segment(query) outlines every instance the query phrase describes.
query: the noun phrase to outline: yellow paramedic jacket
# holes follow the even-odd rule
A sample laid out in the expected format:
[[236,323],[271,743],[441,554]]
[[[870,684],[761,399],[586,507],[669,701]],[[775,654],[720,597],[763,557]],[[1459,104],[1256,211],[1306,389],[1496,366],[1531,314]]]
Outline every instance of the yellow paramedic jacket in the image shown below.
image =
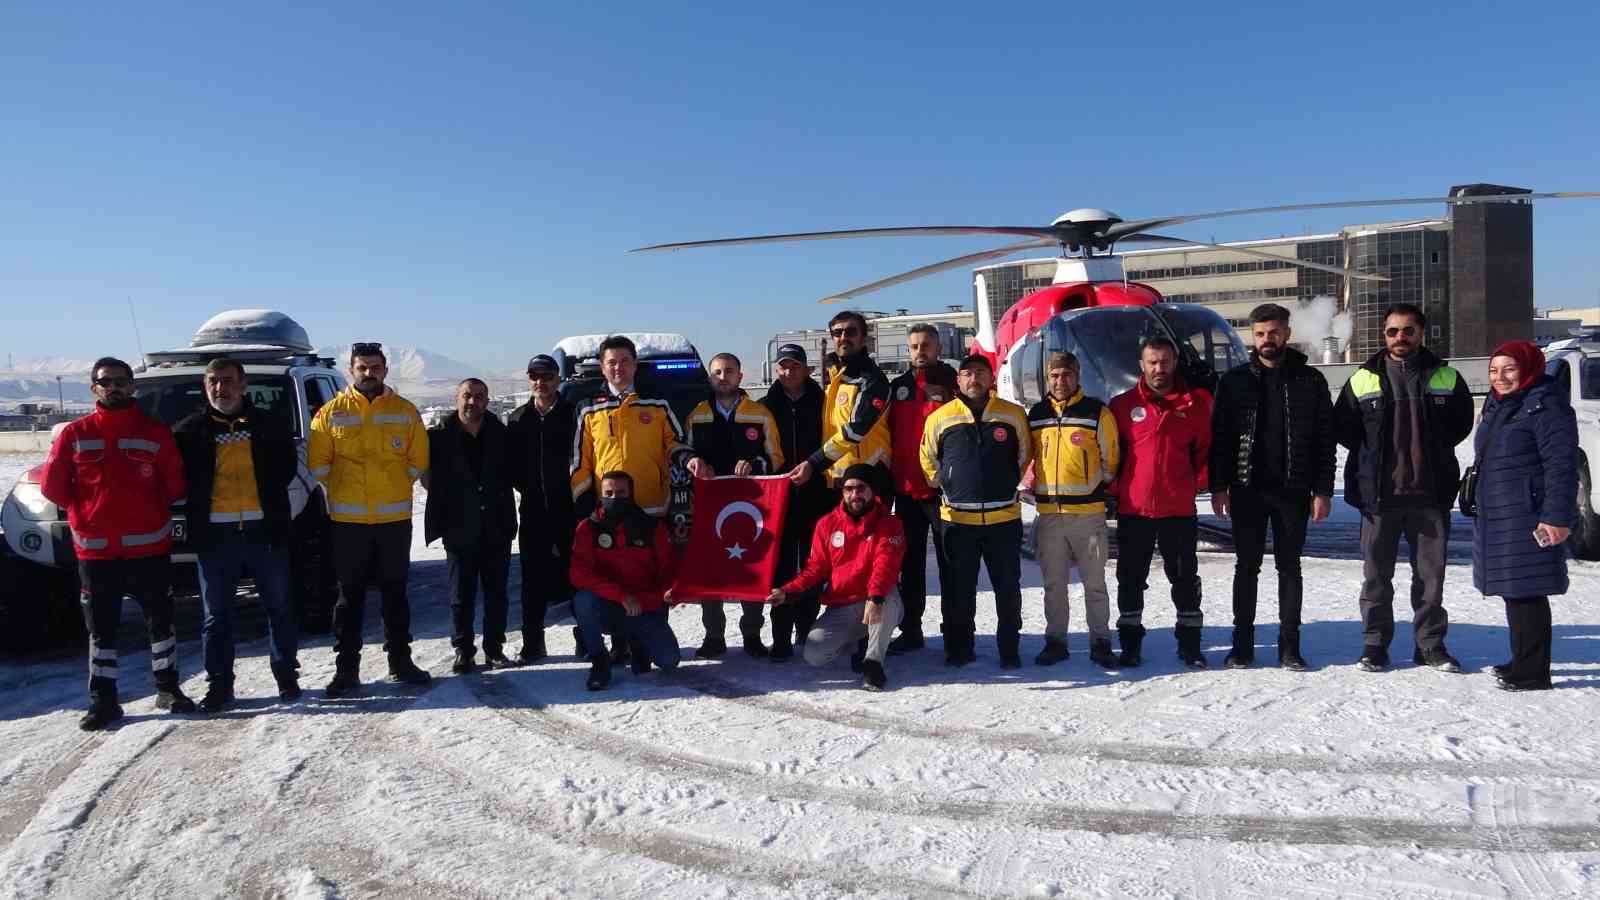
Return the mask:
[[608,393],[596,397],[580,409],[577,416],[571,467],[571,490],[575,501],[598,486],[598,480],[608,472],[619,470],[627,472],[634,481],[634,503],[647,513],[659,517],[667,513],[670,496],[670,476],[672,464],[685,465],[692,451],[685,443],[682,427],[666,401],[639,397],[636,391],[620,399]]
[[891,436],[887,411],[890,400],[890,382],[876,362],[864,351],[843,362],[832,352],[826,358],[829,381],[826,389],[822,428],[823,445],[808,459],[819,470],[826,469],[830,484],[837,485],[847,468],[858,463],[882,465],[886,468],[890,465]]
[[320,408],[312,422],[306,461],[312,475],[326,486],[331,519],[351,524],[383,524],[410,520],[412,510],[413,482],[426,474],[429,458],[429,438],[416,407],[386,386],[384,393],[371,403],[351,385]]
[[1033,490],[1038,514],[1105,514],[1106,485],[1115,476],[1119,462],[1119,441],[1115,418],[1107,404],[1085,395],[1080,389],[1064,403],[1047,395],[1029,411],[1029,421],[1032,437],[1034,481]]

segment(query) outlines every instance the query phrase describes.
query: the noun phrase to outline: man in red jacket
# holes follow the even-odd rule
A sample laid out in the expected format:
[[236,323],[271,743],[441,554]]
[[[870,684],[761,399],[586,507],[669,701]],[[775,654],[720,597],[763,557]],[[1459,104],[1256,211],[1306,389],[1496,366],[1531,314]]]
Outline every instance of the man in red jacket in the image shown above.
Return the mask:
[[177,712],[193,712],[196,706],[179,688],[172,600],[170,596],[171,504],[186,494],[182,460],[169,428],[137,407],[131,367],[117,358],[105,357],[94,363],[91,374],[97,405],[92,413],[67,425],[52,443],[40,489],[48,500],[66,509],[78,560],[85,619],[90,639],[90,707],[79,723],[84,730],[98,730],[123,716],[117,697],[118,652],[116,644],[123,595],[133,596],[141,605],[149,634],[158,708]]
[[[618,469],[602,476],[595,513],[577,524],[570,573],[575,592],[572,606],[586,647],[603,648],[602,635],[607,632],[626,638],[636,675],[649,671],[652,662],[664,669],[675,668],[680,659],[680,647],[666,617],[665,601],[674,577],[675,560],[665,522],[644,512],[633,501],[633,480],[629,474]],[[593,691],[607,689],[611,679],[611,655],[597,651],[590,656],[591,667],[586,686]]]
[[843,498],[839,506],[819,521],[813,533],[812,548],[804,570],[789,582],[771,592],[769,602],[782,605],[790,595],[829,583],[821,599],[824,611],[807,637],[803,655],[809,665],[822,666],[866,637],[863,688],[879,692],[887,685],[883,665],[892,632],[903,616],[903,607],[896,584],[905,550],[903,526],[873,494],[878,468],[860,463],[847,469],[841,482]]
[[907,338],[911,367],[890,383],[891,472],[894,489],[894,514],[905,530],[906,546],[899,583],[905,614],[900,624],[900,634],[890,643],[889,652],[895,654],[924,648],[922,621],[926,603],[926,548],[931,530],[941,589],[948,584],[938,497],[926,480],[919,452],[928,415],[956,396],[956,370],[940,360],[941,344],[937,328],[924,322],[910,328]]
[[1129,390],[1110,401],[1123,452],[1115,488],[1118,504],[1118,630],[1121,647],[1120,666],[1138,666],[1144,630],[1142,619],[1147,578],[1154,551],[1159,546],[1177,614],[1176,631],[1180,659],[1190,668],[1205,668],[1207,664],[1201,650],[1201,585],[1198,573],[1196,496],[1208,483],[1212,398],[1207,390],[1189,387],[1176,372],[1177,348],[1168,337],[1147,338],[1140,348],[1141,379]]

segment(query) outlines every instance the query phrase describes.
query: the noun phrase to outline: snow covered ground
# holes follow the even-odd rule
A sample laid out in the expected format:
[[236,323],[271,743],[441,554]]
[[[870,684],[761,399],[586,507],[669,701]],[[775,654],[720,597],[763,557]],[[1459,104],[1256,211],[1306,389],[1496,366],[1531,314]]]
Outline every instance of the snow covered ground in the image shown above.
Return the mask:
[[[326,636],[307,641],[301,656],[307,699],[291,705],[275,700],[262,640],[239,647],[240,706],[217,718],[175,717],[154,710],[144,650],[124,655],[126,719],[113,731],[87,736],[76,729],[85,679],[82,659],[0,665],[0,893],[19,896],[509,897],[520,896],[1563,897],[1600,895],[1600,611],[1600,565],[1573,564],[1573,592],[1555,604],[1555,692],[1512,695],[1495,690],[1486,668],[1506,653],[1502,607],[1472,591],[1469,566],[1449,569],[1450,645],[1469,672],[1452,676],[1407,665],[1381,676],[1357,671],[1359,561],[1339,553],[1307,560],[1304,644],[1314,670],[1185,671],[1178,665],[1161,567],[1152,572],[1145,667],[1111,674],[1090,666],[1075,594],[1071,660],[1057,667],[999,671],[992,641],[980,639],[978,664],[948,671],[937,647],[889,662],[890,692],[862,693],[842,660],[824,671],[730,656],[641,677],[621,672],[609,693],[586,693],[567,627],[549,629],[553,662],[533,668],[451,677],[442,552],[416,546],[412,581],[417,657],[437,678],[426,691],[373,682],[358,700],[321,700],[333,663]],[[1203,554],[1207,648],[1215,665],[1228,641],[1231,556]],[[1042,645],[1041,581],[1036,565],[1024,563],[1026,657]],[[198,643],[179,644],[187,691],[203,693]],[[382,675],[377,603],[371,603],[365,678]],[[686,653],[701,640],[697,610],[672,614]],[[1259,659],[1273,659],[1275,603],[1262,603]],[[988,593],[980,596],[980,633],[994,631]],[[1409,627],[1400,625],[1395,656],[1408,659]],[[1269,563],[1261,596],[1276,590]]]

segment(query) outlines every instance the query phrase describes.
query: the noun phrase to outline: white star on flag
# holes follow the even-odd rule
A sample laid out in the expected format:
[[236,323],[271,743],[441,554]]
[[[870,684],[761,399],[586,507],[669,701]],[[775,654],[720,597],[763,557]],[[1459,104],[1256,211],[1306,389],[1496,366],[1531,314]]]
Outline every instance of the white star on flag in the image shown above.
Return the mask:
[[746,549],[736,543],[725,548],[730,559],[741,559]]

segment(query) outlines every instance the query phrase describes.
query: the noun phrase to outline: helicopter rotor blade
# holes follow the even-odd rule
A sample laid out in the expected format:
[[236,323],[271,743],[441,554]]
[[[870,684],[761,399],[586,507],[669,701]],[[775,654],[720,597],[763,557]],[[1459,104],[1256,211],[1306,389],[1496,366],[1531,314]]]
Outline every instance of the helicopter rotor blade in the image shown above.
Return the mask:
[[823,304],[836,304],[860,295],[876,291],[925,276],[983,261],[999,258],[1026,250],[1054,246],[1058,242],[1050,239],[1023,242],[965,255],[941,261],[886,278],[866,285],[832,295],[819,301]]
[[645,252],[721,246],[865,237],[922,236],[941,236],[983,234],[1015,235],[1036,238],[1053,238],[1055,231],[1050,227],[973,226],[947,225],[857,229],[755,236],[661,244],[635,248],[628,252]]
[[1391,281],[1388,277],[1341,267],[1291,258],[1242,247],[1214,244],[1182,238],[1142,233],[1121,238],[1122,243],[1136,242],[1182,245],[1233,252],[1262,259],[1279,261],[1300,267],[1307,268],[1344,276],[1351,279],[1384,282]]
[[1515,200],[1600,198],[1600,191],[1567,191],[1561,192],[1527,193],[1449,197],[1404,198],[1308,203],[1238,209],[1121,222],[1111,226],[1101,235],[1105,240],[1114,242],[1124,240],[1129,236],[1149,229],[1185,223],[1198,220],[1293,211],[1391,206],[1444,204],[1457,205],[1480,202],[1491,202]]

